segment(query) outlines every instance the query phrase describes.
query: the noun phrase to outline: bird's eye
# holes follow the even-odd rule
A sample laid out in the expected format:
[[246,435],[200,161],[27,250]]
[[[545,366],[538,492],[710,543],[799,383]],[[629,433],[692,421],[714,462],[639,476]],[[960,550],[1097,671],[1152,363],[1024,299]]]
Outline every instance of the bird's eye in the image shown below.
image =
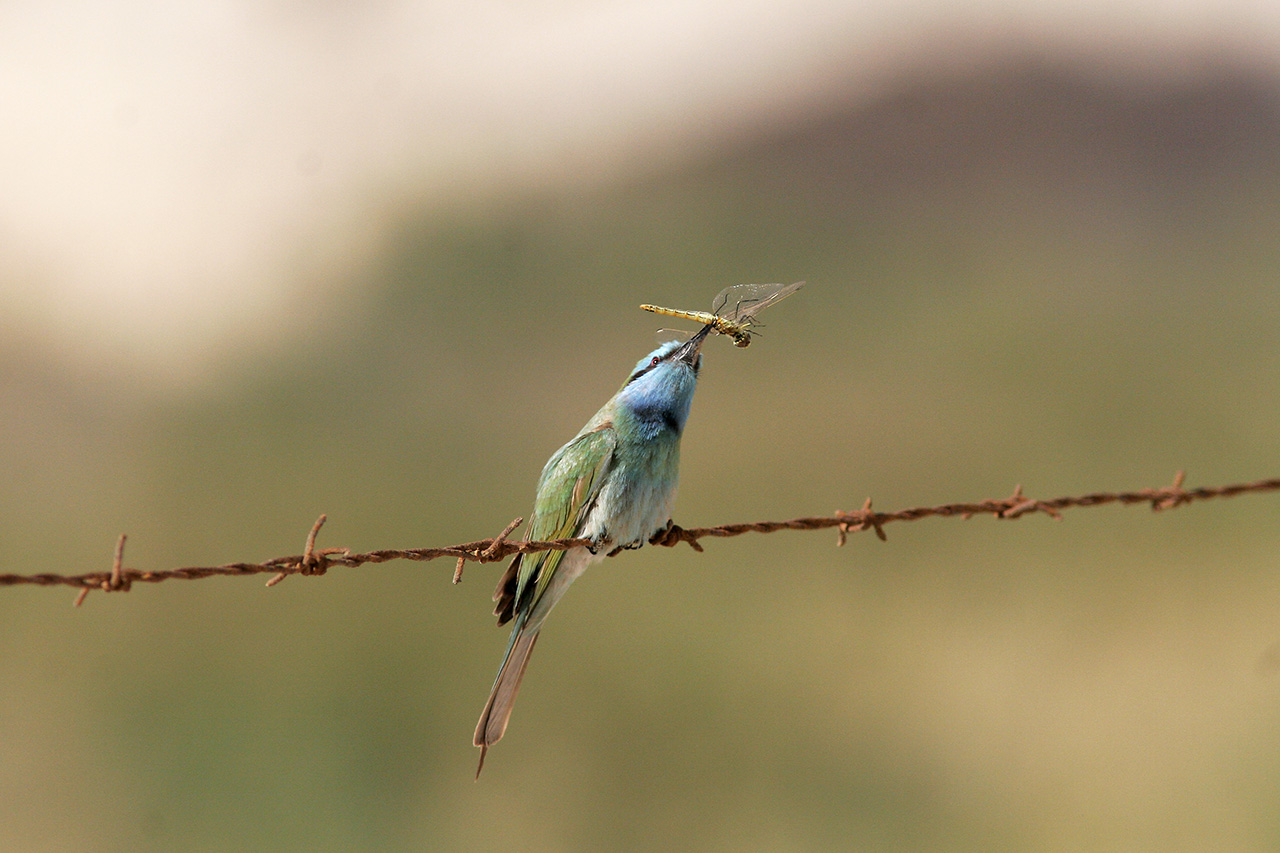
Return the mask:
[[657,365],[661,362],[661,358],[659,356],[655,356],[651,359],[650,366],[652,367]]

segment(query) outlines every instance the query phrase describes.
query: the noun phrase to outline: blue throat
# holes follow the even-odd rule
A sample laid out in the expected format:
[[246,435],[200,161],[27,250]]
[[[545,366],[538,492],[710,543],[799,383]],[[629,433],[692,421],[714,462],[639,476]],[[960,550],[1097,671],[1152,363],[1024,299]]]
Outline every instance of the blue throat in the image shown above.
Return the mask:
[[676,368],[666,375],[642,378],[628,385],[619,396],[619,410],[616,415],[631,419],[640,435],[646,439],[653,439],[665,432],[672,438],[679,438],[687,421],[696,384],[696,378],[690,370]]

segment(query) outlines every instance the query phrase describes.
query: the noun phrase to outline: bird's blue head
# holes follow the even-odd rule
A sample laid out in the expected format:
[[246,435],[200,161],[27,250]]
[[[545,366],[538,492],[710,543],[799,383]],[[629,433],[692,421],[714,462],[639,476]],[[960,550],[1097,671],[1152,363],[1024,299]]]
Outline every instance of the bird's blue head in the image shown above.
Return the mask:
[[631,414],[646,437],[651,437],[663,430],[670,430],[678,436],[682,431],[688,416],[701,364],[700,349],[712,327],[706,326],[686,342],[673,341],[664,344],[637,363],[636,368],[616,397],[618,404]]

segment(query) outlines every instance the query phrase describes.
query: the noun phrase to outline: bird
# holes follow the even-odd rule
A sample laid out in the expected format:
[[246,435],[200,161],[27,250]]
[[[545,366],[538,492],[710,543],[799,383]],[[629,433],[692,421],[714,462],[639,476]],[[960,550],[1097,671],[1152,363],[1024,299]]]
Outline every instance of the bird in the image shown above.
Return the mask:
[[472,740],[482,751],[475,776],[478,781],[488,749],[505,735],[514,701],[545,619],[570,586],[591,563],[624,549],[637,549],[670,525],[678,478],[680,440],[689,415],[701,365],[701,346],[714,327],[709,324],[684,342],[668,341],[640,360],[624,384],[570,441],[553,454],[542,469],[525,541],[576,538],[590,540],[590,545],[516,555],[501,578],[494,595],[499,626],[514,623],[507,648]]

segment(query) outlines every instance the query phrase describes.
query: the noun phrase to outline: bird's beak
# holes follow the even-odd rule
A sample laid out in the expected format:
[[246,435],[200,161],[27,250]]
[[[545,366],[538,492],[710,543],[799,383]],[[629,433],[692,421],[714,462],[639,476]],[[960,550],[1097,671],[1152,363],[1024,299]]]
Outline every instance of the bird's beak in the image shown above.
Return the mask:
[[696,366],[696,361],[702,345],[713,327],[710,325],[706,325],[672,354],[672,360],[682,361],[692,366]]

